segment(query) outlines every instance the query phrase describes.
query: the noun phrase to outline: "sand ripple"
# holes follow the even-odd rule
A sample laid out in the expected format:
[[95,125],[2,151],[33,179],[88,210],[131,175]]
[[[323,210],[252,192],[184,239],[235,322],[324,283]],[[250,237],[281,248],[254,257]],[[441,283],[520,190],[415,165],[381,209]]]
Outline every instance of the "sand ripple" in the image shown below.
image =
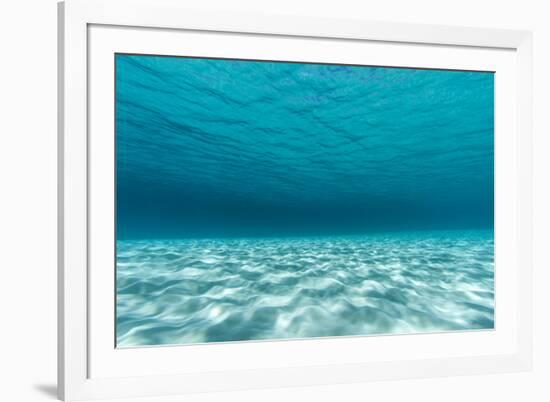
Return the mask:
[[465,232],[426,232],[342,237],[253,239],[121,241],[117,242],[117,340],[120,347],[148,345],[315,337],[328,336],[409,333],[494,328],[494,288],[493,239],[491,231],[469,231]]

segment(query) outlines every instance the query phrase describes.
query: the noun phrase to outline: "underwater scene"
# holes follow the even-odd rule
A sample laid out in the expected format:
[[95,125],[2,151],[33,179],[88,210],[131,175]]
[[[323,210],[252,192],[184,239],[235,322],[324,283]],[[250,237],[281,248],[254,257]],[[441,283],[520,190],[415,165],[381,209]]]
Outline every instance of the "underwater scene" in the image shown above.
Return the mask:
[[494,329],[494,76],[492,72],[439,70],[291,62],[115,54],[116,161],[116,346],[123,347],[395,334]]

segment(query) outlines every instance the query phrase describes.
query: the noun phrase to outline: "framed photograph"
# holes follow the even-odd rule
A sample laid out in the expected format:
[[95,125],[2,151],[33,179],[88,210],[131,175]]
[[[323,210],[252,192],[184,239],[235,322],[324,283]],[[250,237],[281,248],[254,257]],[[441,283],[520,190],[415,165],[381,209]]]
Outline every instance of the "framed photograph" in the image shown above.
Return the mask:
[[271,15],[238,15],[187,10],[177,0],[70,0],[59,4],[59,394],[63,400],[151,396],[186,393],[530,370],[531,362],[531,33],[520,31],[319,19]]

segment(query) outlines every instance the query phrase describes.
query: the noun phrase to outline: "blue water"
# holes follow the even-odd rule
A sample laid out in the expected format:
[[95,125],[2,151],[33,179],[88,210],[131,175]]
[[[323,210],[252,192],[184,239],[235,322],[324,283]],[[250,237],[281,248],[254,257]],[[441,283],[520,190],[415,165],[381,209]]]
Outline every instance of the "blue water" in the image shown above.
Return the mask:
[[170,57],[116,55],[117,292],[117,344],[123,346],[419,332],[494,328],[493,241],[493,183],[494,77],[492,73]]

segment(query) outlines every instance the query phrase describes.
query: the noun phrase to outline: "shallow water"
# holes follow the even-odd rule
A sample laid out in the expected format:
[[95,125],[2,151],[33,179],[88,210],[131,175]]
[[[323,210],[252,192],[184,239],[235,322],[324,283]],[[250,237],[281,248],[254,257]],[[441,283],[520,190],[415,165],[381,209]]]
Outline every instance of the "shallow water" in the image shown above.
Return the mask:
[[117,272],[117,343],[122,347],[148,345],[485,329],[494,327],[493,238],[494,194],[494,73],[459,71],[116,54],[116,204]]
[[493,231],[451,231],[439,232],[389,233],[366,236],[246,239],[119,241],[117,264],[117,342],[120,347],[130,346],[354,335],[405,333],[494,328]]

